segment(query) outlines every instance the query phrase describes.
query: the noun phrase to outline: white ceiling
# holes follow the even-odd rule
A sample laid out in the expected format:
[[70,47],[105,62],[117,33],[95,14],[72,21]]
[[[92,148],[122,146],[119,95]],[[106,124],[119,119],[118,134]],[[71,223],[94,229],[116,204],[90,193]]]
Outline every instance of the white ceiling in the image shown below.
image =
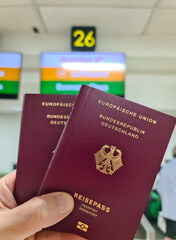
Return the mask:
[[98,0],[23,0],[0,0],[0,33],[14,32],[21,33],[33,33],[32,27],[37,27],[41,33],[58,34],[62,34],[70,31],[70,27],[74,25],[92,25],[97,27],[100,37],[104,34],[114,36],[122,35],[143,36],[176,36],[176,0]]

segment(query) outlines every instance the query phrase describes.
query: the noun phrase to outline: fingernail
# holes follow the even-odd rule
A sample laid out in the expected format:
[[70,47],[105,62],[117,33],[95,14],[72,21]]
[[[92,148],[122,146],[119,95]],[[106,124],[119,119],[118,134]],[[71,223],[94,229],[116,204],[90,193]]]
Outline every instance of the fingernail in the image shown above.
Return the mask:
[[74,205],[74,201],[71,195],[67,193],[61,193],[63,192],[59,193],[58,194],[59,210],[61,214],[65,214],[71,212],[73,209]]

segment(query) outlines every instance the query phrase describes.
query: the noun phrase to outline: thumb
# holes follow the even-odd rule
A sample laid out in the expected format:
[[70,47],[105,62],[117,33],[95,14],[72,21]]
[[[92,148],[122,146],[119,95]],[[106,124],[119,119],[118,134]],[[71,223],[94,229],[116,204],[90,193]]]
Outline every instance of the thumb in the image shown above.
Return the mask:
[[45,228],[55,224],[60,221],[68,215],[73,209],[74,203],[73,198],[69,194],[60,192],[61,193],[53,193],[34,198],[20,206],[13,209],[2,212],[0,212],[0,240],[5,239],[11,240],[11,239],[15,240],[24,239],[39,231],[43,228]]

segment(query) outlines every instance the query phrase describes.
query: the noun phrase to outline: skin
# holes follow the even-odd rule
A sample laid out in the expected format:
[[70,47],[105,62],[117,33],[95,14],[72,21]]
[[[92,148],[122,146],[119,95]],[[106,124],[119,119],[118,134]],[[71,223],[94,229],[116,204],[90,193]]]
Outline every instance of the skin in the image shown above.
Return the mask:
[[168,237],[164,237],[164,240],[172,240],[172,239]]
[[22,205],[18,206],[13,195],[14,183],[15,183],[16,171],[11,173],[0,179],[0,240],[8,239],[9,240],[48,240],[46,239],[55,240],[83,240],[83,238],[73,234],[47,231],[41,230],[55,224],[65,218],[72,211],[74,207],[74,203],[73,199],[70,195],[66,193],[58,192],[48,194],[38,197],[36,197],[27,202]]

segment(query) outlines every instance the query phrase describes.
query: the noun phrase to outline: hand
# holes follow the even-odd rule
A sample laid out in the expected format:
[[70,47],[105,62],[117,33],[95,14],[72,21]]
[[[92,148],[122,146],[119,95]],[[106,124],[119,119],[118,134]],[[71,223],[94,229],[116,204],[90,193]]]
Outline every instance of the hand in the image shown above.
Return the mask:
[[36,197],[18,207],[13,194],[14,184],[16,175],[16,171],[11,173],[0,179],[0,240],[47,240],[45,239],[53,240],[79,240],[84,239],[73,234],[53,232],[49,231],[42,231],[42,228],[45,228],[55,224],[60,221],[64,218],[73,210],[74,204],[73,198],[69,194],[65,193],[57,193],[57,192],[41,196],[42,197]]

